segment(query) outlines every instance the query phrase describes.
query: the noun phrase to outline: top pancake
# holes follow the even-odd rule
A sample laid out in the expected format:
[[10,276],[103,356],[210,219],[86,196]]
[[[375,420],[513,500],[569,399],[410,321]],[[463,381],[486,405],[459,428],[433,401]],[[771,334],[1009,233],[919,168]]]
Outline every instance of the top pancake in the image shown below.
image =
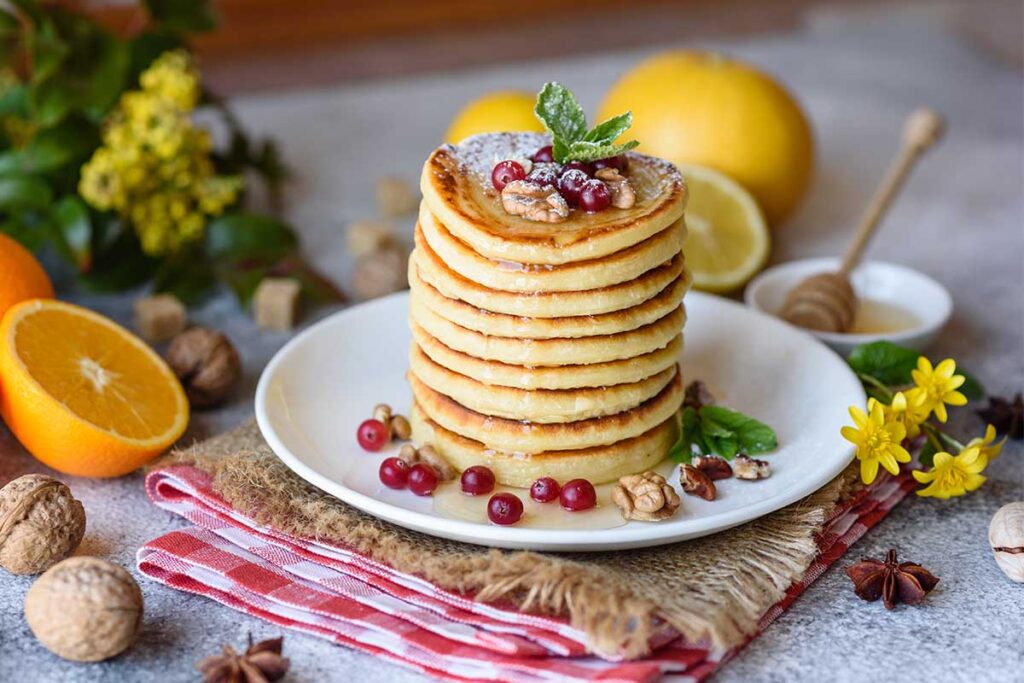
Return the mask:
[[550,141],[546,136],[530,133],[497,133],[472,136],[457,146],[444,145],[435,150],[424,165],[420,183],[424,202],[431,213],[458,239],[486,258],[526,264],[555,265],[600,258],[632,246],[663,230],[683,216],[687,198],[686,186],[677,169],[667,161],[635,153],[628,153],[628,177],[638,199],[630,209],[610,208],[592,215],[575,209],[566,221],[553,223],[531,221],[506,213],[490,180],[492,165],[503,159],[529,156]]

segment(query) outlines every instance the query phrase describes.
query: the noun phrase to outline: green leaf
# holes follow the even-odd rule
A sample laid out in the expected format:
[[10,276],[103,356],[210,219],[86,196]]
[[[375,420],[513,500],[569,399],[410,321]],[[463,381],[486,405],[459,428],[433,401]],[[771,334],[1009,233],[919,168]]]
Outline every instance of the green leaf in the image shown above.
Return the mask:
[[706,452],[706,446],[700,434],[700,426],[696,411],[691,406],[682,410],[680,436],[668,453],[668,457],[678,463],[689,463],[693,456],[693,447],[696,443],[702,452]]
[[852,350],[848,358],[849,365],[856,373],[873,377],[886,386],[899,386],[912,382],[911,372],[916,368],[917,361],[921,354],[917,351],[900,346],[887,341],[880,341],[858,346]]
[[33,84],[38,84],[50,78],[60,68],[71,49],[59,35],[53,21],[43,21],[38,29],[32,36],[31,43],[32,65],[31,80]]
[[56,127],[44,130],[36,134],[22,150],[15,150],[0,156],[0,172],[8,172],[16,170],[27,173],[47,173],[72,162],[77,166],[87,158],[99,143],[99,134],[95,127],[82,120],[72,118]]
[[700,414],[701,428],[706,437],[713,439],[719,448],[718,453],[728,458],[741,451],[748,454],[759,454],[774,450],[777,446],[777,438],[773,430],[765,424],[736,411],[720,406],[708,406],[701,407]]
[[934,443],[929,439],[924,442],[918,457],[920,464],[926,468],[931,468],[934,463],[934,456],[937,452]]
[[91,245],[92,241],[92,225],[89,210],[81,199],[74,195],[68,195],[59,200],[54,208],[54,224],[58,238],[55,242],[58,248],[66,258],[74,263],[80,272],[86,272],[91,269],[92,261]]
[[557,82],[549,82],[544,85],[538,96],[534,113],[553,137],[553,158],[560,163],[564,162],[570,146],[573,142],[582,140],[587,131],[586,117],[581,106],[569,90]]
[[0,177],[0,210],[36,209],[43,210],[48,208],[53,199],[53,194],[49,185],[43,180],[37,177],[26,175],[10,175]]
[[35,86],[30,93],[29,102],[33,119],[44,129],[55,125],[65,118],[71,109],[72,99],[72,93],[60,78],[54,77]]
[[171,31],[183,33],[191,33],[208,31],[216,27],[217,22],[209,0],[145,0],[145,5],[152,19],[163,27]]
[[139,75],[162,53],[182,46],[182,41],[180,37],[164,32],[156,32],[150,31],[139,35],[129,43],[130,61],[130,66],[127,79],[131,84],[137,82]]
[[89,274],[80,275],[79,280],[87,289],[102,292],[119,292],[140,285],[153,277],[161,262],[146,256],[142,251],[135,234],[129,229],[124,229],[123,225],[118,229],[119,222],[111,221],[99,230],[110,233],[111,239],[106,248],[95,251],[93,267]]
[[235,213],[222,216],[211,221],[207,226],[205,234],[205,252],[212,261],[226,259],[234,261],[249,259],[264,259],[276,261],[292,254],[298,248],[298,240],[294,232],[287,224],[270,217],[244,213]]
[[11,87],[0,91],[0,115],[12,115],[27,116],[29,112],[28,100],[29,90],[25,85]]
[[128,84],[128,77],[131,64],[131,50],[128,44],[107,34],[102,34],[96,38],[93,48],[95,55],[91,68],[81,80],[80,95],[77,99],[77,106],[94,121],[99,122],[106,116]]
[[200,254],[188,249],[169,258],[159,267],[153,279],[154,291],[174,294],[178,299],[187,305],[193,305],[211,294],[216,283],[215,272],[209,263]]
[[965,383],[958,389],[968,400],[975,401],[984,399],[987,395],[985,388],[977,378],[972,374],[965,370],[958,368],[957,373],[965,377]]
[[611,118],[595,126],[584,136],[583,140],[586,141],[602,143],[612,143],[623,133],[631,127],[632,123],[632,113],[628,111],[625,113]]
[[638,146],[639,141],[634,140],[621,144],[614,144],[585,141],[572,142],[565,156],[565,161],[573,161],[590,162],[618,155]]

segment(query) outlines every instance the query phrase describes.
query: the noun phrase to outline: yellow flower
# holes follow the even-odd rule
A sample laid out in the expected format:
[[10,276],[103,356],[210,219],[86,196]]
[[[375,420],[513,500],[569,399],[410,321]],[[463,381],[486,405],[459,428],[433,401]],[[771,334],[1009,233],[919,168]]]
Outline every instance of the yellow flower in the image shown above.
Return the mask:
[[[881,406],[887,421],[895,421],[900,423],[904,426],[906,433],[906,438],[915,438],[921,433],[920,425],[928,419],[930,412],[925,397],[920,390],[915,388],[904,392],[898,392],[894,395],[890,406]],[[872,397],[868,403],[869,411],[876,400]]]
[[980,487],[986,479],[981,473],[987,465],[987,458],[978,447],[968,447],[955,456],[945,452],[939,452],[934,455],[933,468],[927,471],[916,470],[912,473],[916,481],[930,485],[917,491],[918,496],[946,499],[973,491]]
[[955,374],[956,367],[954,359],[947,359],[941,362],[934,368],[927,358],[922,356],[918,358],[917,369],[912,371],[912,378],[917,387],[924,394],[926,404],[940,422],[946,422],[947,418],[946,404],[954,406],[961,406],[967,404],[967,398],[957,390],[966,381],[964,376]]
[[978,447],[981,452],[985,457],[987,462],[991,462],[999,457],[1002,448],[1006,440],[1006,436],[996,444],[995,441],[997,434],[995,427],[990,424],[987,425],[984,437],[978,437],[973,439],[967,443],[966,448]]
[[879,465],[895,476],[899,471],[899,463],[910,462],[910,454],[900,445],[906,434],[906,430],[901,422],[893,420],[887,421],[881,404],[876,401],[870,406],[868,414],[855,406],[849,407],[849,413],[856,427],[844,426],[841,431],[842,436],[856,446],[856,456],[861,462],[860,468],[862,481],[866,484],[872,483],[877,476]]
[[106,210],[123,206],[125,199],[124,190],[120,175],[116,170],[114,155],[108,150],[101,147],[95,153],[91,159],[83,166],[79,183],[79,192],[86,201],[99,210]]
[[189,111],[196,106],[200,95],[198,77],[194,65],[188,53],[183,50],[173,50],[165,53],[158,57],[140,76],[140,84],[144,90],[172,103],[180,109]]

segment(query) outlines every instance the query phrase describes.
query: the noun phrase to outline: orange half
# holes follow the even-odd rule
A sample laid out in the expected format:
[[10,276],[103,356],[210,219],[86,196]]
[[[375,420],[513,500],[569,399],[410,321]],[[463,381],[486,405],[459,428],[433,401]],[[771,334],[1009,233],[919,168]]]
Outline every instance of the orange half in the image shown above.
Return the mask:
[[190,412],[181,384],[161,358],[145,343],[111,320],[86,309],[59,301],[34,299],[10,308],[0,322],[0,415],[28,451],[49,466],[66,474],[95,477],[114,477],[131,472],[173,444],[186,429]]

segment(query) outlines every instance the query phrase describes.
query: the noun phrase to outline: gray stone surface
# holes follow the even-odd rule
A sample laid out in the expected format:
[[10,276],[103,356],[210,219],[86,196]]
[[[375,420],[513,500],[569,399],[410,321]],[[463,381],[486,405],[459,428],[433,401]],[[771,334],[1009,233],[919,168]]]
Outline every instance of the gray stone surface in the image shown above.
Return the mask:
[[[994,394],[1008,394],[1024,386],[1024,204],[1022,200],[1022,75],[982,54],[934,22],[893,15],[858,24],[849,19],[820,22],[797,34],[735,44],[714,44],[780,73],[805,102],[817,132],[819,173],[805,206],[778,236],[775,260],[836,252],[890,155],[902,116],[918,103],[930,103],[950,116],[949,138],[921,167],[892,214],[871,255],[914,266],[936,276],[952,290],[956,305],[954,320],[933,349],[933,356],[953,355],[983,379]],[[721,672],[718,680],[1024,681],[1024,588],[1006,581],[990,557],[985,536],[989,517],[1001,504],[1024,497],[1024,452],[1017,442],[988,470],[989,481],[975,494],[948,503],[910,497],[850,552],[850,558],[881,554],[890,547],[930,568],[942,581],[923,607],[891,610],[858,601],[841,571],[833,569],[809,589],[788,612]],[[535,88],[542,80],[559,79],[573,87],[591,111],[608,82],[642,55],[629,53],[308,92],[246,98],[236,104],[243,120],[255,129],[276,136],[301,176],[290,194],[290,212],[317,264],[343,282],[350,266],[341,234],[345,222],[372,216],[373,181],[386,172],[413,178],[458,104],[482,91],[503,87]],[[281,631],[202,598],[173,591],[141,578],[147,615],[140,643],[114,661],[93,665],[67,664],[37,645],[22,619],[22,599],[32,579],[0,576],[0,681],[194,681],[193,662],[227,642],[241,644],[248,632],[261,639]],[[143,493],[141,475],[110,481],[68,480],[89,513],[88,533],[80,552],[108,558],[134,570],[134,553],[142,542],[182,525],[180,520],[151,506]],[[197,438],[238,424],[251,413],[251,395],[260,369],[288,335],[259,332],[226,296],[195,310],[194,319],[225,329],[242,349],[247,374],[244,396],[229,408],[195,417],[190,435]],[[308,636],[292,634],[285,638],[295,680],[410,681],[420,677],[375,659]],[[23,452],[10,435],[0,427],[0,481],[45,468]],[[125,322],[129,316],[130,297],[74,297]],[[955,426],[966,437],[982,427],[968,415]]]

